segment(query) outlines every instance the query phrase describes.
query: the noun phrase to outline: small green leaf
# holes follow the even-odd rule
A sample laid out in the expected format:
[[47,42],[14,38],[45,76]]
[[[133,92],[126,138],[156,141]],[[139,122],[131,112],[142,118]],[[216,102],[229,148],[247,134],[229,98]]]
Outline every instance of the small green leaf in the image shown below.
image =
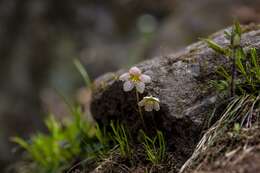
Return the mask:
[[231,39],[231,35],[228,31],[224,31],[225,37],[228,41],[229,40]]
[[255,48],[253,48],[250,50],[251,56],[251,60],[254,67],[254,69],[256,73],[256,74],[260,81],[260,67],[257,55],[257,52]]
[[238,21],[235,21],[233,27],[232,26],[231,41],[231,46],[235,48],[235,47],[239,47],[240,45],[242,31],[240,25]]
[[226,55],[227,53],[226,49],[225,49],[215,42],[210,39],[201,39],[206,43],[207,43],[208,46],[215,51],[223,55]]
[[228,81],[232,80],[231,79],[231,76],[223,66],[220,66],[218,70],[217,71],[218,74],[223,77]]
[[243,64],[242,65],[242,61],[245,57],[243,56],[245,56],[242,49],[238,49],[236,52],[236,66],[237,66],[239,71],[246,77],[247,75],[246,71]]
[[27,150],[30,150],[29,144],[23,139],[18,137],[13,137],[12,136],[11,141],[16,143],[20,145],[22,147]]
[[242,30],[240,24],[238,20],[235,20],[234,25],[234,29],[235,33],[239,35],[240,37],[242,33]]
[[241,129],[241,127],[239,123],[235,123],[233,129],[236,133],[239,133]]

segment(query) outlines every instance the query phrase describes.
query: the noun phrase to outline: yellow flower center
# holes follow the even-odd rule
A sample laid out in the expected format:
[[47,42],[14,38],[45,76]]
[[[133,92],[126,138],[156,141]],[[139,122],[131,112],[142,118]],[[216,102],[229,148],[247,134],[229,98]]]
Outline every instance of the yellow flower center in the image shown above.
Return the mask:
[[153,105],[154,103],[154,101],[152,100],[148,100],[146,104],[149,105]]
[[141,80],[140,81],[140,76],[138,75],[131,75],[130,78],[131,81],[136,82],[140,82]]

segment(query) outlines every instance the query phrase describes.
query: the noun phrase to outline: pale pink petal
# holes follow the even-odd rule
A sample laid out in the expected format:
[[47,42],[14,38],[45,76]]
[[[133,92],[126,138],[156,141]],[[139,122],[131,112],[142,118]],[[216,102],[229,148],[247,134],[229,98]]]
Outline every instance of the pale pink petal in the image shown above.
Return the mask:
[[139,93],[143,93],[145,89],[145,84],[143,82],[139,82],[135,84],[136,88]]
[[150,83],[151,81],[151,77],[147,75],[143,74],[140,76],[140,80],[145,83]]
[[143,100],[139,102],[138,105],[140,107],[144,106],[145,105],[145,101]]
[[134,84],[130,81],[126,81],[123,86],[123,90],[126,92],[130,91],[134,88]]
[[160,106],[158,102],[155,102],[153,106],[156,111],[159,111],[160,110]]
[[150,112],[153,110],[153,105],[151,104],[146,104],[144,108],[145,108],[145,111]]
[[137,67],[132,67],[129,71],[130,74],[135,75],[141,75],[141,70]]
[[126,81],[130,78],[130,74],[129,73],[125,73],[123,74],[118,78],[122,81]]

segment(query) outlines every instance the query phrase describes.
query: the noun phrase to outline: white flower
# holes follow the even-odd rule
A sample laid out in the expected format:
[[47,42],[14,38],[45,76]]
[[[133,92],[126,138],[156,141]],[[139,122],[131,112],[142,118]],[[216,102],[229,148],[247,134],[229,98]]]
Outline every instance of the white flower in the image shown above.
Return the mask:
[[120,80],[124,81],[123,89],[127,92],[132,90],[135,86],[136,90],[140,93],[143,93],[145,88],[145,84],[151,82],[151,80],[150,76],[143,74],[142,73],[140,69],[136,67],[132,67],[129,71],[130,72],[122,74],[119,78]]
[[139,107],[144,107],[145,111],[150,112],[154,109],[154,110],[158,111],[160,110],[160,106],[159,103],[160,103],[159,99],[152,96],[147,96],[143,98],[138,104]]

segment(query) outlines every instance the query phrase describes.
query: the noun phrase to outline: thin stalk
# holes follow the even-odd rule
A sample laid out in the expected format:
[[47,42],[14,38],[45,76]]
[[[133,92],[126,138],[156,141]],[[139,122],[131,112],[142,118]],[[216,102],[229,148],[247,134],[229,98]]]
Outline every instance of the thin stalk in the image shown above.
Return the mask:
[[232,65],[232,75],[231,82],[231,86],[230,90],[231,88],[230,94],[232,98],[235,94],[236,85],[235,84],[237,74],[235,73],[237,73],[236,66],[236,57],[235,52],[236,54],[236,48],[233,48],[232,51],[232,62],[233,60]]
[[139,94],[137,90],[135,90],[136,92],[137,103],[138,109],[139,114],[143,125],[145,128],[144,124],[145,126],[144,121],[143,114],[141,108],[138,104],[140,101],[140,99]]

